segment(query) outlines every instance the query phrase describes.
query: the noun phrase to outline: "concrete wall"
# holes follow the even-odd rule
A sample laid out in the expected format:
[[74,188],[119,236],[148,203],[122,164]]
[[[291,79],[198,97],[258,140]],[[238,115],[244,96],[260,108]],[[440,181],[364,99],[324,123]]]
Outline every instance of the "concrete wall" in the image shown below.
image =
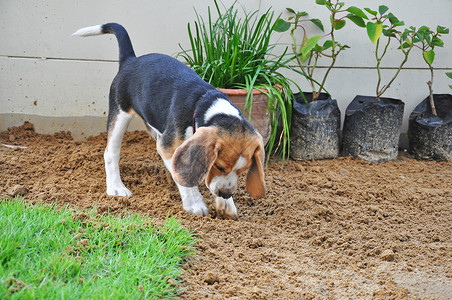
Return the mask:
[[[213,6],[213,0],[178,1],[174,0],[90,1],[85,0],[71,1],[46,0],[40,1],[11,0],[0,0],[0,130],[19,125],[28,120],[33,121],[38,132],[71,130],[77,138],[104,131],[107,110],[109,85],[116,73],[118,52],[116,40],[112,35],[85,38],[71,37],[72,33],[82,27],[110,22],[119,22],[128,30],[137,55],[156,52],[174,55],[180,50],[178,44],[188,47],[187,24],[195,19],[194,8],[202,15],[206,15],[208,5]],[[327,84],[329,90],[339,102],[342,113],[356,94],[374,95],[376,75],[372,44],[367,40],[366,31],[350,23],[345,28],[337,33],[337,39],[351,47],[340,56]],[[451,27],[452,0],[402,0],[396,1],[380,0],[377,5],[373,0],[350,1],[346,4],[377,9],[379,4],[388,5],[393,13],[407,24],[415,26],[426,25],[434,28],[438,25]],[[406,103],[404,124],[401,132],[406,132],[409,112],[429,93],[426,83],[429,75],[420,52],[413,54],[399,77],[384,96],[399,98]],[[250,10],[272,7],[277,12],[286,16],[285,7],[291,7],[297,10],[305,10],[327,23],[329,16],[323,8],[315,4],[314,0],[305,1],[289,0],[240,0],[239,4]],[[452,34],[443,37],[446,46],[438,49],[435,61],[435,93],[450,93],[449,80],[443,73],[452,69]],[[391,75],[400,60],[401,55],[391,55],[384,63],[384,75]],[[290,40],[287,33],[275,37],[280,44],[289,45]],[[302,79],[293,74],[285,74],[301,83]],[[227,6],[234,1],[223,0]],[[140,126],[138,121],[133,128]]]

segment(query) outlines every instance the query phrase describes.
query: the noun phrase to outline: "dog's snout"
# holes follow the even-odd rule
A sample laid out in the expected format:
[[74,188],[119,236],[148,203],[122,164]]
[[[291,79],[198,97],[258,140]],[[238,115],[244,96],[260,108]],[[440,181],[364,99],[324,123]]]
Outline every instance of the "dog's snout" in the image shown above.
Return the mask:
[[224,199],[228,199],[228,198],[232,197],[233,193],[229,192],[227,192],[220,190],[219,192],[219,196]]

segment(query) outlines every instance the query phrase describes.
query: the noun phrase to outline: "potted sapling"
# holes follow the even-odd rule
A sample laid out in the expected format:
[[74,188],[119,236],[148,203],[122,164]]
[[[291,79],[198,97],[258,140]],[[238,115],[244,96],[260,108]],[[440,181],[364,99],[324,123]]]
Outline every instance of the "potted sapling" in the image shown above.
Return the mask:
[[427,65],[430,72],[430,78],[427,83],[429,91],[429,96],[419,103],[410,115],[409,120],[408,136],[409,142],[409,150],[416,158],[452,161],[452,94],[433,94],[434,70],[433,64],[435,57],[435,47],[443,47],[443,41],[441,35],[449,33],[449,29],[442,26],[437,26],[436,31],[432,31],[428,26],[422,26],[418,31],[416,35],[417,39],[416,47],[421,50],[423,59]]
[[[291,140],[291,158],[301,160],[333,158],[338,157],[340,146],[340,128],[341,116],[337,101],[333,100],[325,88],[328,76],[333,68],[340,53],[349,47],[338,42],[335,35],[336,31],[342,29],[349,20],[361,27],[365,27],[366,14],[359,8],[352,6],[346,8],[344,3],[337,0],[316,0],[316,3],[326,8],[329,16],[329,23],[325,31],[322,20],[315,18],[310,18],[306,11],[297,12],[293,9],[287,8],[290,16],[287,20],[285,29],[289,29],[292,40],[293,59],[297,63],[297,67],[294,71],[303,76],[307,81],[310,91],[295,94],[292,115]],[[308,32],[306,24],[314,24],[325,34],[319,35],[313,35]],[[319,64],[327,62],[326,71],[319,75]]]
[[[410,27],[403,30],[399,29],[405,23],[389,12],[388,6],[380,5],[377,11],[365,8],[370,17],[366,25],[367,34],[375,49],[376,68],[378,77],[376,85],[376,96],[356,96],[346,109],[343,131],[343,152],[345,156],[351,155],[368,161],[377,162],[392,160],[396,158],[398,153],[399,133],[402,122],[404,110],[404,102],[398,99],[382,97],[400,73],[410,54],[414,44],[416,32],[415,27]],[[381,63],[389,52],[392,40],[396,42],[398,47],[393,50],[402,53],[402,60],[390,79],[384,85],[381,69]]]

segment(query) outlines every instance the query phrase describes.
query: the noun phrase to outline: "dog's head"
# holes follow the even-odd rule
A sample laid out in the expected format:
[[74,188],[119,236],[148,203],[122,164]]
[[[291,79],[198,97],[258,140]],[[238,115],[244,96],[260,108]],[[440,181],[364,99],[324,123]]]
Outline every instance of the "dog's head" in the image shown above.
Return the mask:
[[223,198],[228,198],[232,196],[237,188],[238,175],[248,169],[248,173],[246,179],[246,187],[251,196],[257,199],[265,196],[264,166],[265,152],[262,137],[257,133],[251,134],[233,135],[222,132],[216,127],[200,127],[193,136],[177,148],[173,156],[172,166],[173,176],[176,182],[185,187],[191,187],[198,186],[204,179],[207,186],[214,195]]

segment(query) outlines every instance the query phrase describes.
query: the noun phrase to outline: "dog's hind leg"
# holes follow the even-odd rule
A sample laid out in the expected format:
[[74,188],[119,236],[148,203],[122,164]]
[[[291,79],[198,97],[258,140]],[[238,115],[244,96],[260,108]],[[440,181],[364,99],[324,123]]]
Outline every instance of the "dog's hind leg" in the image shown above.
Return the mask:
[[133,116],[119,109],[117,111],[113,111],[110,109],[107,131],[108,136],[107,141],[107,145],[104,153],[105,167],[106,172],[107,194],[114,196],[131,196],[132,194],[124,185],[120,177],[119,165],[121,144],[125,132]]

